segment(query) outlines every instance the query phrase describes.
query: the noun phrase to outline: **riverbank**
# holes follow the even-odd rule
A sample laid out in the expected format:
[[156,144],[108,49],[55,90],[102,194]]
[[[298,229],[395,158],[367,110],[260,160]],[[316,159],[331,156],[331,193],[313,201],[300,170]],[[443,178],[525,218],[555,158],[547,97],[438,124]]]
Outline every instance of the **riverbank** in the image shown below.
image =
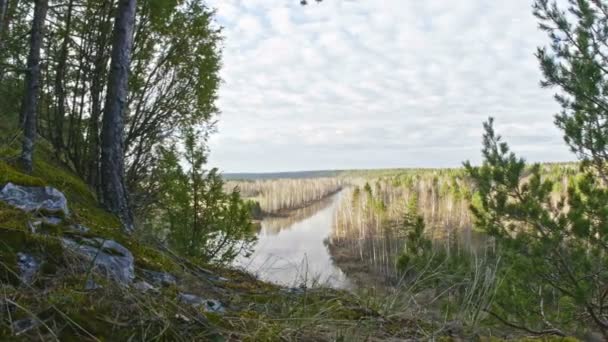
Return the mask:
[[288,208],[282,209],[276,212],[266,212],[262,210],[261,213],[260,218],[256,219],[260,221],[264,219],[275,218],[287,218],[295,216],[304,209],[315,207],[324,203],[328,203],[328,200],[332,198],[335,195],[341,192],[345,188],[341,187],[333,191],[329,192],[324,196],[322,198],[305,202],[299,205]]

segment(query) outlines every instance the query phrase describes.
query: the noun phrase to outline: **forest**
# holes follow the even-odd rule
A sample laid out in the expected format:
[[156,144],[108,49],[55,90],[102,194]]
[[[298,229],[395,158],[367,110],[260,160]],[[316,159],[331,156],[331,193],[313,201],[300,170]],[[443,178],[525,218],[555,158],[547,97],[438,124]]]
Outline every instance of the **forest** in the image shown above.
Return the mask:
[[[211,141],[222,119],[221,89],[235,86],[224,83],[222,71],[233,59],[225,58],[227,35],[215,7],[201,0],[0,0],[0,340],[33,341],[463,341],[605,341],[608,337],[608,3],[602,0],[533,1],[531,12],[546,40],[534,53],[542,76],[540,86],[555,93],[555,126],[573,157],[570,162],[530,163],[515,153],[497,129],[501,116],[478,123],[483,127],[480,162],[463,161],[461,167],[310,171],[224,174],[210,163]],[[305,270],[304,278],[281,284],[246,267],[259,256],[297,263]],[[298,10],[317,8],[336,0],[294,1]],[[328,274],[307,274],[309,268]],[[328,139],[319,131],[314,139]]]

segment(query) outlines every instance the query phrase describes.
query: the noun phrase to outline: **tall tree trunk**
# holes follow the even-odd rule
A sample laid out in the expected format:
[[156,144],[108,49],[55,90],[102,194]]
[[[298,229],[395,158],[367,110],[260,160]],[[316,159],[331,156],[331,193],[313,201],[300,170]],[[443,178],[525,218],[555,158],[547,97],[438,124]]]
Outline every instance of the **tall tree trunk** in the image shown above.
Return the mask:
[[[5,28],[7,25],[8,20],[7,16],[8,8],[8,0],[0,0],[0,64],[3,60],[1,51],[4,51],[4,38]],[[2,81],[3,77],[3,69],[4,68],[0,67],[0,82]]]
[[99,122],[102,112],[102,95],[105,84],[103,75],[107,73],[107,57],[105,47],[109,38],[111,21],[111,10],[112,4],[109,2],[105,2],[100,16],[98,28],[98,34],[96,38],[93,72],[90,91],[91,103],[91,115],[89,120],[88,133],[87,159],[88,161],[87,180],[90,185],[95,188],[97,194],[101,199],[100,180],[100,162],[99,157],[100,153]]
[[5,23],[8,5],[8,0],[0,0],[0,48],[2,48],[3,42],[3,34]]
[[112,53],[105,106],[102,125],[101,143],[102,147],[101,160],[101,177],[103,204],[111,212],[119,216],[126,231],[131,233],[134,229],[133,218],[128,201],[128,196],[124,176],[125,163],[124,158],[124,138],[125,114],[128,92],[128,80],[133,39],[133,32],[135,20],[136,0],[120,0],[114,26]]
[[40,52],[43,39],[44,27],[48,5],[48,0],[35,0],[34,16],[32,24],[30,50],[27,62],[27,69],[25,81],[25,89],[20,116],[20,122],[24,131],[21,159],[22,165],[27,172],[31,172],[33,168],[33,156],[36,133],[36,127],[37,105],[40,86]]
[[55,147],[58,153],[62,151],[65,145],[63,132],[64,128],[65,105],[66,99],[64,83],[65,82],[67,62],[72,19],[73,5],[73,0],[69,0],[65,23],[65,30],[61,46],[59,58],[57,64],[57,68],[55,82],[56,99],[57,103],[54,120],[55,126],[55,132],[54,139]]

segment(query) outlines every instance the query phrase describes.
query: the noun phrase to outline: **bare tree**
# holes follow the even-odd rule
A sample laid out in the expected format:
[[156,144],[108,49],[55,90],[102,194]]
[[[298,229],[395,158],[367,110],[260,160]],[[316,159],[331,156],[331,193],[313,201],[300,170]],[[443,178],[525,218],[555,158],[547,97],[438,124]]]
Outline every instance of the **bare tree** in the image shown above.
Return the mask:
[[127,191],[124,176],[125,172],[124,141],[125,114],[128,92],[128,83],[136,8],[136,0],[120,0],[114,25],[112,53],[105,106],[103,117],[101,137],[101,188],[104,206],[113,213],[119,216],[126,231],[131,233],[134,229],[133,216],[129,204]]
[[33,168],[33,155],[36,136],[36,130],[37,108],[40,85],[40,52],[43,40],[45,20],[48,7],[48,0],[35,0],[35,6],[31,32],[30,49],[27,62],[27,68],[25,82],[25,88],[20,116],[20,123],[23,127],[24,133],[21,158],[22,165],[27,172],[32,172]]

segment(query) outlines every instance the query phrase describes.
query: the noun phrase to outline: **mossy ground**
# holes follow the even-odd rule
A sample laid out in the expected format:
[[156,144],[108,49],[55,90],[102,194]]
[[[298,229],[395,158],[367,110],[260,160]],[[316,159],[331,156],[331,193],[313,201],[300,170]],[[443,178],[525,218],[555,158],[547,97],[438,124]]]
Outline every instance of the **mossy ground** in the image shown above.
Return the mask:
[[[35,170],[31,176],[21,172],[16,162],[17,150],[9,133],[0,137],[9,144],[0,145],[0,187],[9,182],[29,186],[52,186],[65,193],[72,213],[62,225],[42,227],[44,234],[30,232],[28,224],[36,214],[27,214],[0,202],[0,340],[123,341],[132,340],[159,341],[338,341],[425,340],[442,335],[450,341],[449,334],[418,318],[405,315],[387,315],[371,309],[368,300],[351,293],[329,289],[311,289],[292,294],[275,285],[259,281],[251,275],[234,269],[197,264],[195,260],[185,261],[121,232],[119,221],[100,207],[93,193],[79,177],[57,162],[43,142],[39,144],[36,155]],[[67,234],[81,234],[69,230],[70,224],[83,224],[91,229],[86,235],[117,240],[134,254],[137,274],[142,269],[170,272],[178,278],[178,284],[147,293],[121,286],[90,272],[86,264],[63,249],[59,238]],[[204,298],[217,299],[226,306],[225,314],[210,313],[179,303],[177,297],[180,292],[195,294]],[[19,252],[29,253],[41,261],[41,269],[32,285],[23,285],[18,277],[17,256]],[[39,324],[34,328],[16,337],[10,324],[21,319],[32,319]],[[95,290],[84,290],[89,276],[102,287]],[[215,276],[200,271],[201,266],[209,269]],[[0,123],[0,130],[10,131]]]

